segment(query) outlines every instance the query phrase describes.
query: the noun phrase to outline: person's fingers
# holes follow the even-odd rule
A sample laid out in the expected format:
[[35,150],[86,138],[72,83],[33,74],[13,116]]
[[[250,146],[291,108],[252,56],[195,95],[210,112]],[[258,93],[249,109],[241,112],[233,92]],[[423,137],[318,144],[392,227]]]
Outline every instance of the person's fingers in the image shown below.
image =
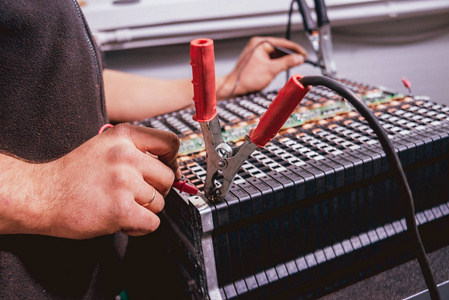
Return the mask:
[[139,155],[139,161],[138,165],[144,179],[147,183],[155,187],[158,192],[164,196],[166,196],[176,177],[176,174],[173,173],[172,169],[168,168],[166,165],[156,158],[149,155]]
[[158,213],[162,211],[164,207],[165,203],[164,197],[153,187],[153,190],[151,194],[147,196],[148,200],[148,202],[142,205],[144,207],[148,209],[154,213]]
[[123,134],[128,136],[139,150],[144,153],[148,152],[154,155],[158,156],[159,160],[172,169],[175,174],[178,169],[177,155],[180,143],[178,137],[173,133],[145,127],[138,126],[134,126],[127,124],[120,124],[114,128],[119,134]]
[[147,224],[143,223],[137,224],[133,223],[131,227],[127,227],[121,230],[126,234],[132,236],[142,236],[153,232],[158,228],[160,224],[160,220],[159,217],[143,207],[141,207],[142,209],[147,211],[151,214],[153,214],[151,218],[151,221]]
[[276,74],[280,72],[301,64],[305,61],[306,51],[299,45],[291,41],[281,38],[271,37],[267,37],[263,38],[259,37],[252,41],[252,44],[257,43],[254,47],[258,47],[258,53],[264,53],[267,57],[271,57],[272,53],[276,52],[275,46],[279,46],[291,50],[297,54],[292,54],[275,57],[272,57],[269,61],[270,69],[272,74]]
[[175,180],[180,180],[182,176],[181,170],[178,168],[178,169],[175,173]]
[[140,205],[132,199],[133,200],[123,200],[118,204],[116,208],[117,212],[117,221],[122,231],[128,234],[133,235],[143,235],[155,231],[158,227],[160,223],[159,217],[154,213],[148,209]]
[[[164,196],[158,191],[157,187],[152,185],[145,181],[141,174],[136,176],[134,176],[130,179],[130,183],[129,189],[132,193],[136,202],[140,205],[145,207],[154,213],[159,213],[164,207],[165,203]],[[170,184],[165,184],[164,190],[161,188],[162,192],[166,193],[170,186]],[[157,184],[162,185],[161,182]]]
[[262,43],[261,47],[260,47],[265,53],[269,54],[275,51],[274,44],[273,44],[267,40],[263,40]]
[[306,57],[307,57],[307,51],[300,45],[292,41],[283,38],[271,37],[267,37],[265,40],[273,45],[280,46],[291,50]]
[[159,213],[163,208],[165,204],[165,200],[161,193],[159,193],[157,189],[143,180],[144,179],[137,179],[136,182],[136,187],[133,187],[133,192],[135,201],[140,205],[141,205],[152,211],[154,213]]
[[288,69],[304,63],[305,59],[305,57],[301,55],[297,55],[293,54],[294,55],[287,55],[279,58],[273,59],[271,60],[270,64],[273,71],[276,74],[282,71],[288,70]]

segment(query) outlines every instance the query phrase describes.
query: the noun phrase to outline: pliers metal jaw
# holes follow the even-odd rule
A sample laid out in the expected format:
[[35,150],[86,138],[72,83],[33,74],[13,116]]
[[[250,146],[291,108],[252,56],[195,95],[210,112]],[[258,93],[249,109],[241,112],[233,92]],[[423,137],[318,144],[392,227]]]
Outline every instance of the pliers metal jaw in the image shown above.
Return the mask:
[[332,40],[331,32],[329,23],[322,25],[319,29],[319,47],[318,56],[323,66],[322,71],[324,75],[331,77],[335,77],[337,70],[335,62],[332,56],[333,51]]
[[[216,116],[211,122],[205,123],[201,123],[201,126],[206,147],[207,159],[206,179],[204,185],[205,194],[208,199],[215,200],[219,200],[224,199],[235,176],[243,164],[255,150],[260,148],[250,140],[248,136],[245,139],[244,143],[237,147],[232,147],[224,142],[221,136],[216,140],[210,138],[214,136],[213,132],[216,127],[220,128],[218,119]],[[221,182],[217,181],[217,177],[223,177]],[[214,143],[218,140],[218,144]]]
[[318,64],[321,66],[323,74],[330,77],[335,77],[337,68],[332,56],[333,49],[332,44],[332,39],[330,25],[324,0],[315,0],[315,10],[317,18],[317,23],[313,20],[310,9],[305,0],[296,0],[301,14],[305,31],[314,51],[318,57]]
[[298,81],[302,76],[296,74],[291,77],[287,83],[280,91],[267,110],[259,120],[257,127],[250,130],[243,143],[237,147],[232,147],[225,142],[221,133],[221,126],[216,112],[214,56],[213,43],[211,39],[199,39],[191,41],[191,61],[193,77],[195,112],[193,119],[199,122],[203,135],[207,156],[206,160],[207,164],[206,177],[204,184],[204,194],[210,201],[221,201],[226,197],[232,181],[243,164],[255,150],[261,148],[274,137],[294,110],[309,91],[311,87],[305,87]]

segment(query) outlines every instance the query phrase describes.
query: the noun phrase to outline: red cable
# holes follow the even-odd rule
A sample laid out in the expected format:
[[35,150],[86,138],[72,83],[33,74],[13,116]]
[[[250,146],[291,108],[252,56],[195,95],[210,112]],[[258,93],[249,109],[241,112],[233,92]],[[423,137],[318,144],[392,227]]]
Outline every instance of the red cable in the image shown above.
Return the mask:
[[106,124],[104,125],[99,129],[98,134],[99,134],[103,133],[106,129],[111,128],[114,126],[111,124]]

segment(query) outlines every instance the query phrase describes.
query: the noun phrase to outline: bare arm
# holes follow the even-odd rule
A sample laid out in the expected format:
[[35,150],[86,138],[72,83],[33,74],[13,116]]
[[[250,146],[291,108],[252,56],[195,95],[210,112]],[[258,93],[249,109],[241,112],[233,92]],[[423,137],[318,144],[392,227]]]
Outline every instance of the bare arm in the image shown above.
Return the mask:
[[0,173],[0,182],[3,182],[0,186],[0,234],[10,233],[23,234],[31,234],[41,232],[45,232],[49,229],[44,219],[46,219],[44,205],[39,199],[41,198],[41,193],[37,179],[39,175],[38,170],[34,165],[4,154],[0,154],[0,163],[2,170]]
[[[0,234],[40,234],[66,238],[83,239],[113,233],[121,230],[131,235],[141,235],[155,230],[160,222],[156,213],[160,212],[164,205],[164,200],[175,178],[180,176],[176,159],[179,141],[174,134],[166,132],[123,124],[115,127],[100,135],[93,138],[63,157],[48,163],[38,164],[23,161],[0,153],[1,170],[0,175]],[[147,150],[154,156],[146,155]],[[149,203],[154,193],[154,200]]]
[[116,122],[136,120],[154,116],[171,111],[178,110],[192,103],[192,97],[193,93],[190,81],[189,79],[167,80],[143,77],[113,70],[105,70],[103,73],[105,84],[105,91],[107,112],[110,119]]
[[[142,77],[112,70],[105,70],[104,75],[107,111],[110,119],[116,122],[142,119],[181,109],[192,104],[193,90],[190,77],[186,79],[168,80]],[[304,62],[305,50],[297,44],[281,38],[265,37],[253,37],[242,52],[233,71],[224,77],[217,77],[216,82],[217,100],[224,99],[229,96],[233,89],[240,73],[240,80],[232,95],[243,94],[261,90],[267,86],[279,72],[300,64]],[[276,45],[288,48],[298,52],[298,55],[290,55],[274,59],[269,58],[274,49],[272,45]]]

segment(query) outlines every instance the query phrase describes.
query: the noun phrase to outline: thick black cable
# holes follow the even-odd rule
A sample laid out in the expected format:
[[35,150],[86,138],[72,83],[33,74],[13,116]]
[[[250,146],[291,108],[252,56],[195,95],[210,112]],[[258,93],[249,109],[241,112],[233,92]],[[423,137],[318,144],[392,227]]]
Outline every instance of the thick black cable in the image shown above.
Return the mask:
[[[291,40],[291,23],[293,10],[293,6],[296,1],[294,0],[292,0],[291,3],[288,16],[288,19],[286,31],[286,38],[287,40]],[[287,83],[290,77],[290,69],[287,69],[286,72],[286,81]]]
[[365,118],[368,123],[375,133],[384,150],[392,173],[396,180],[399,192],[400,201],[402,201],[405,212],[405,217],[408,230],[413,242],[415,243],[414,248],[416,257],[418,261],[432,300],[440,300],[441,298],[427,258],[425,250],[420,237],[415,218],[415,211],[413,201],[413,197],[404,172],[398,156],[385,131],[377,119],[364,101],[358,98],[352,90],[341,84],[337,81],[327,77],[321,76],[307,76],[298,80],[305,86],[324,86],[332,90],[351,103],[361,116]]

